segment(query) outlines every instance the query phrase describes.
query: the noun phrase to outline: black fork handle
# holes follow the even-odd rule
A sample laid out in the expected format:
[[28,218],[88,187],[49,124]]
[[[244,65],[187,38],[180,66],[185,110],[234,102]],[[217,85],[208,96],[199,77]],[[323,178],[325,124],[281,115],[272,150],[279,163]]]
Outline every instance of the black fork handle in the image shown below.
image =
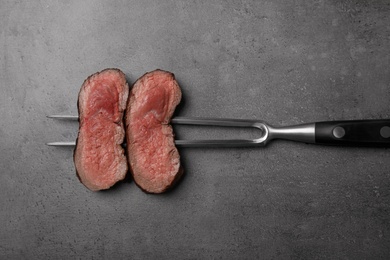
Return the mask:
[[390,119],[382,119],[378,120],[359,120],[337,121],[315,122],[315,144],[336,145],[359,146],[384,146],[390,147]]

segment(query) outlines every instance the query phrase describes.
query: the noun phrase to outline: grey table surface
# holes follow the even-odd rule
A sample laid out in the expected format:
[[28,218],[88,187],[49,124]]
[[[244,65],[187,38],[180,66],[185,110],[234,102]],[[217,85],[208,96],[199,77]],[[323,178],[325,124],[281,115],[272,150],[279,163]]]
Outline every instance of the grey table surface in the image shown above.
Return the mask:
[[[86,76],[106,68],[117,67],[124,71],[130,84],[146,72],[159,68],[173,72],[182,88],[183,101],[177,111],[178,116],[219,117],[262,119],[276,126],[327,120],[390,118],[390,1],[314,0],[276,1],[93,1],[14,1],[0,0],[0,173],[0,259],[246,259],[386,259],[390,258],[390,150],[385,148],[331,147],[277,140],[265,148],[180,149],[181,161],[185,168],[185,177],[171,192],[160,195],[145,194],[129,179],[104,192],[91,192],[80,183],[75,174],[72,149],[47,147],[45,142],[75,140],[78,128],[77,122],[63,122],[47,119],[49,114],[77,114],[76,102],[79,89]],[[188,128],[177,129],[178,135],[187,138],[229,136],[230,132],[219,133],[219,129]]]

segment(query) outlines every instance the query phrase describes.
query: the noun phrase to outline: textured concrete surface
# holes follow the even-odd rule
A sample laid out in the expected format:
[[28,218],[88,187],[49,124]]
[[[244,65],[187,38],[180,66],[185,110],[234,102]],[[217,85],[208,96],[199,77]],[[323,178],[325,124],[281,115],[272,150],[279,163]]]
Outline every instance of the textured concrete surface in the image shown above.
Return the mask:
[[[389,259],[390,252],[390,149],[325,147],[278,140],[265,148],[231,149],[180,149],[186,176],[172,192],[162,195],[146,195],[130,179],[105,192],[90,192],[79,183],[74,171],[71,149],[47,147],[44,142],[76,139],[77,123],[48,120],[46,114],[77,114],[76,101],[79,88],[88,75],[108,67],[118,67],[126,73],[130,83],[146,72],[158,68],[174,71],[183,91],[183,102],[176,114],[183,116],[224,117],[262,119],[274,125],[285,125],[322,120],[390,118],[390,1],[315,0],[275,1],[78,1],[14,1],[0,0],[0,224],[0,259],[119,259],[232,259]],[[185,138],[201,137],[206,132],[210,137],[231,136],[230,132],[183,127],[176,129],[178,136]]]

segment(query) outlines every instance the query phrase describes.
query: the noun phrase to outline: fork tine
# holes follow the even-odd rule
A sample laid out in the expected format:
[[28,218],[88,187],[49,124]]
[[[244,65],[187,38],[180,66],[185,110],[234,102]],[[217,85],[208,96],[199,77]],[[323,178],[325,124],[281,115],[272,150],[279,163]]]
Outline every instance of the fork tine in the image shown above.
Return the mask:
[[71,141],[69,142],[52,142],[46,143],[46,145],[51,146],[75,146],[76,144],[77,143]]
[[188,125],[197,125],[212,126],[233,127],[252,128],[256,128],[260,130],[261,134],[260,138],[256,139],[236,139],[204,140],[175,140],[175,145],[182,147],[239,147],[260,146],[264,146],[265,142],[268,137],[268,131],[266,126],[264,122],[256,120],[231,119],[221,118],[198,118],[176,117],[171,120],[171,124]]
[[232,127],[253,127],[258,128],[262,130],[260,126],[264,124],[265,123],[258,120],[233,119],[225,118],[217,118],[185,117],[176,117],[171,119],[171,124],[193,125],[217,126]]
[[[209,118],[198,118],[176,117],[171,120],[171,124],[194,125],[216,126],[233,127],[239,127],[248,128],[252,127],[261,130],[262,134],[259,139],[232,139],[210,140],[175,140],[175,145],[182,147],[232,147],[255,146],[264,146],[266,141],[268,137],[268,129],[265,123],[261,121],[253,120],[231,119]],[[66,120],[78,120],[78,116],[62,115],[50,115],[49,118],[61,119]],[[76,146],[75,142],[51,142],[46,145],[53,146]]]
[[50,115],[46,117],[54,119],[67,120],[78,120],[79,118],[78,116],[68,115]]
[[[255,140],[247,140],[243,139],[231,140],[225,140],[221,139],[223,140],[175,140],[175,145],[179,146],[180,147],[238,147],[261,146],[263,145],[259,142]],[[71,147],[76,145],[76,143],[71,141],[67,142],[50,142],[45,144],[49,146],[54,146]],[[123,144],[124,147],[127,144]]]
[[[255,127],[259,121],[253,120],[231,119],[209,118],[200,118],[180,117],[176,117],[171,119],[171,123],[174,124],[200,125],[220,126],[243,127]],[[78,120],[79,118],[78,116],[72,115],[49,115],[48,118],[56,119],[71,120]]]

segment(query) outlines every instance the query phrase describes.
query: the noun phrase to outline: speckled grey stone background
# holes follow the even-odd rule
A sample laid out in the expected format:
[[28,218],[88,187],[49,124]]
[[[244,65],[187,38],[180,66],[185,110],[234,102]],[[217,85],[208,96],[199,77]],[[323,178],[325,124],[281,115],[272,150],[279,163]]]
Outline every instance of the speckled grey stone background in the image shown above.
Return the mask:
[[[389,259],[390,253],[390,149],[325,147],[277,140],[266,148],[231,149],[180,149],[186,176],[173,191],[163,195],[147,195],[128,179],[106,192],[91,192],[79,183],[74,171],[71,149],[47,147],[45,142],[75,140],[77,133],[77,123],[51,120],[45,117],[50,114],[76,114],[77,95],[82,82],[88,75],[109,67],[117,67],[123,70],[131,83],[146,72],[159,68],[174,72],[182,88],[184,101],[176,113],[181,116],[221,117],[261,119],[275,125],[285,125],[324,120],[390,118],[390,2],[357,0],[233,1],[23,1],[0,0],[0,208],[0,259],[9,259],[242,259]],[[205,129],[177,128],[178,135],[184,138],[201,137]],[[209,138],[229,134],[210,129]]]

